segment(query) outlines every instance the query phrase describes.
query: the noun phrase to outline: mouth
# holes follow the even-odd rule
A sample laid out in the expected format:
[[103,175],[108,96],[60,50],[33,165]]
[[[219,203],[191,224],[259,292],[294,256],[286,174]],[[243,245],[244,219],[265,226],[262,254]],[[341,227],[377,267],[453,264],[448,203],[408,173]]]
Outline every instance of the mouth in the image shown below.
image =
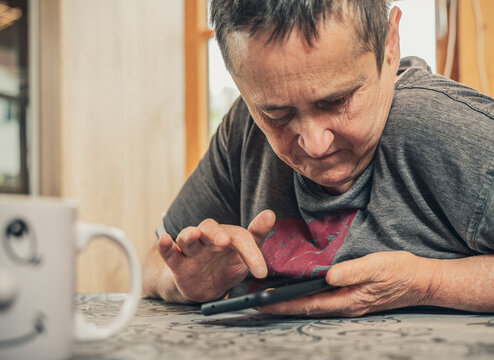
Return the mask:
[[337,150],[328,154],[318,157],[310,157],[309,155],[309,161],[312,161],[320,163],[323,162],[331,161],[343,151],[344,150]]
[[5,347],[11,347],[21,345],[28,342],[32,341],[44,332],[46,328],[44,322],[45,316],[40,312],[34,320],[32,329],[27,332],[23,335],[18,336],[8,339],[0,339],[0,348]]

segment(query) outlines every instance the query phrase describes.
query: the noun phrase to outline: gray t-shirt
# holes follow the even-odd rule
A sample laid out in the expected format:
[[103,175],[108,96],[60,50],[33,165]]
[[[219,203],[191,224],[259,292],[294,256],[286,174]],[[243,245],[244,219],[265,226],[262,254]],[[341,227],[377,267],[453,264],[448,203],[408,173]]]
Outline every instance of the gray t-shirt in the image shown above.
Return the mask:
[[404,250],[423,257],[449,259],[494,252],[494,100],[465,86],[429,72],[425,64],[414,57],[402,60],[401,74],[395,85],[393,103],[373,161],[347,192],[338,196],[330,196],[317,184],[297,173],[275,155],[263,134],[253,121],[244,102],[239,97],[212,139],[209,149],[168,210],[164,219],[164,226],[174,239],[185,226],[197,225],[206,218],[212,218],[219,222],[247,227],[250,221],[263,209],[272,209],[278,217],[275,226],[262,248],[271,277],[305,278],[322,276],[331,264],[379,251]]

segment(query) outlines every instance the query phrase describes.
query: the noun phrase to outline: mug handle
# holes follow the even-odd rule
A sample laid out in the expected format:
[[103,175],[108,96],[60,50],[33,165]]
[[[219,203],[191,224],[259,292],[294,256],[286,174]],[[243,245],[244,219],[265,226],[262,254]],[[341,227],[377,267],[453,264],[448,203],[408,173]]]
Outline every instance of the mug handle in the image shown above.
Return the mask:
[[130,289],[123,304],[118,316],[105,326],[98,326],[87,321],[81,313],[75,313],[75,336],[77,341],[91,341],[104,339],[116,333],[126,326],[135,313],[141,296],[141,270],[139,261],[135,250],[123,231],[114,227],[97,224],[90,224],[78,222],[76,226],[76,248],[78,252],[85,248],[88,243],[93,239],[97,237],[105,237],[115,242],[125,253],[129,265],[130,277]]

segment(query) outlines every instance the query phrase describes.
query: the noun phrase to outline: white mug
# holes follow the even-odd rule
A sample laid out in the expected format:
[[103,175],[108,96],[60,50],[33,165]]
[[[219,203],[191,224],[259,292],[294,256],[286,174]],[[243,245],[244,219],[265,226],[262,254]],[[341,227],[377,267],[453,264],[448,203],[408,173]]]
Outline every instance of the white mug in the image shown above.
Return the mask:
[[[104,339],[116,333],[126,325],[135,313],[141,294],[141,278],[139,261],[136,252],[121,230],[108,226],[76,222],[76,204],[71,201],[42,198],[8,195],[0,195],[0,359],[67,359],[73,354],[74,341],[90,341]],[[75,261],[76,253],[84,248],[91,239],[102,236],[111,239],[121,247],[126,255],[130,271],[130,289],[119,315],[106,326],[100,327],[86,321],[82,314],[75,313],[74,297],[75,293]]]

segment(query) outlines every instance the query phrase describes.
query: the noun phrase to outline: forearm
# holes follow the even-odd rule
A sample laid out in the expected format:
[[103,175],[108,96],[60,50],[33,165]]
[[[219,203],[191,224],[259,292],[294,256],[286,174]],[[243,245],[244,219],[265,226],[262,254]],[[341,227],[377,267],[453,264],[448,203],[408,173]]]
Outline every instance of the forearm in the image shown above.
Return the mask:
[[191,303],[178,290],[174,281],[173,275],[160,255],[156,247],[154,245],[148,254],[143,266],[143,291],[147,297],[161,298],[165,301],[179,303]]
[[494,312],[494,255],[481,255],[466,258],[450,260],[437,260],[427,259],[426,261],[430,263],[432,271],[429,289],[425,304],[470,311],[489,312]]

